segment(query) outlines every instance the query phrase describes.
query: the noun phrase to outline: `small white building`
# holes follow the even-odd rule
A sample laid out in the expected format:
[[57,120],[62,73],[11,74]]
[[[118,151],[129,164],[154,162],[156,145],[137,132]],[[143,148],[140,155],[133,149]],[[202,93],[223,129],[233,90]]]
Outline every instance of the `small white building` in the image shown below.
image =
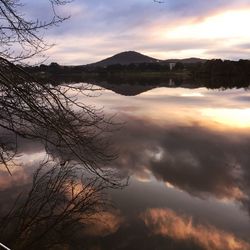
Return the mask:
[[174,66],[175,68],[176,63],[172,62],[170,62],[169,65],[170,70],[173,70]]

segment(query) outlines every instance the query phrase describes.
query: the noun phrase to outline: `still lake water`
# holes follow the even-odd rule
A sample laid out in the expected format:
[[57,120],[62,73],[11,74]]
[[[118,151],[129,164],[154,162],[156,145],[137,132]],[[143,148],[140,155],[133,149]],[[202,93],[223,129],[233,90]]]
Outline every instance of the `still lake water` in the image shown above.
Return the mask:
[[129,186],[123,190],[111,192],[118,211],[113,225],[97,245],[101,250],[103,244],[105,249],[234,249],[250,249],[250,219],[249,215],[250,209],[250,116],[250,92],[243,89],[219,90],[209,90],[205,88],[190,89],[184,88],[167,88],[162,87],[143,92],[135,96],[123,96],[106,89],[94,102],[98,105],[104,106],[106,112],[116,113],[119,120],[125,122],[124,128],[116,135],[115,141],[119,146],[120,156],[112,166],[131,175]]
[[[109,190],[109,195],[116,209],[104,213],[100,222],[96,222],[88,228],[84,242],[74,242],[72,247],[63,249],[161,249],[246,250],[250,249],[250,137],[250,91],[243,89],[217,90],[209,90],[205,88],[173,88],[161,87],[142,92],[134,96],[127,96],[116,93],[110,90],[102,90],[100,96],[91,98],[82,97],[82,100],[98,107],[104,107],[106,114],[116,114],[115,119],[123,124],[121,129],[114,132],[112,140],[119,152],[119,157],[109,165],[124,175],[130,175],[129,185],[121,190]],[[0,180],[1,194],[12,184],[20,181],[24,182],[26,177],[22,172],[16,171],[12,177],[5,176]],[[22,156],[31,162],[43,152],[41,147],[33,148],[27,146]],[[134,87],[127,85],[128,90]]]

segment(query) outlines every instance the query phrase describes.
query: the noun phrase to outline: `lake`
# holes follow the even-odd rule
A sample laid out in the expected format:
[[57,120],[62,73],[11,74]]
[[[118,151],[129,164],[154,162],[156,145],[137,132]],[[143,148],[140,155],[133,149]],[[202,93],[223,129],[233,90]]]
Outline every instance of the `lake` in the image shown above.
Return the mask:
[[129,186],[123,190],[112,192],[112,197],[116,205],[118,213],[113,230],[102,238],[98,245],[102,250],[102,244],[109,246],[104,249],[250,249],[249,239],[250,222],[249,218],[250,156],[249,152],[250,144],[250,92],[243,89],[219,90],[209,90],[205,88],[174,88],[160,87],[143,92],[135,96],[123,96],[106,89],[94,103],[105,107],[106,112],[116,113],[119,120],[125,122],[123,128],[118,132],[114,141],[118,144],[120,154],[113,167],[126,172],[131,176]]
[[[129,176],[128,185],[121,189],[109,189],[106,194],[112,202],[112,209],[104,211],[91,225],[87,226],[79,240],[64,238],[64,249],[174,249],[233,250],[250,249],[250,177],[250,106],[250,92],[246,89],[210,90],[205,88],[159,87],[144,90],[141,86],[123,85],[123,93],[127,88],[129,95],[122,95],[111,90],[104,89],[95,93],[95,97],[88,97],[84,96],[80,98],[83,102],[103,108],[106,115],[116,115],[112,120],[120,126],[111,133],[111,142],[118,154],[117,158],[110,162],[106,168],[115,169],[123,176]],[[16,170],[12,176],[2,175],[0,181],[0,187],[1,197],[7,200],[12,196],[11,189],[23,185],[32,171],[28,166],[26,170]],[[22,150],[22,159],[27,162],[27,166],[32,165],[36,158],[42,157],[43,149],[40,145],[30,146],[27,142]]]

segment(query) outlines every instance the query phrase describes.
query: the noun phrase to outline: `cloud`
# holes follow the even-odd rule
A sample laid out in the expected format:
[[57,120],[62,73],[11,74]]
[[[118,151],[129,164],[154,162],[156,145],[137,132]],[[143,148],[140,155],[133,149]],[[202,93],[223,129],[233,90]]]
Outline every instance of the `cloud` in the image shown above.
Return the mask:
[[[146,1],[138,0],[121,1],[101,0],[84,1],[76,0],[68,5],[59,8],[58,12],[63,15],[71,15],[71,18],[58,27],[47,31],[45,39],[57,44],[55,48],[48,52],[50,56],[48,63],[51,61],[56,61],[62,64],[83,64],[97,61],[124,50],[137,50],[143,53],[163,59],[174,57],[188,57],[192,56],[213,58],[214,57],[232,58],[233,59],[241,57],[247,48],[235,48],[234,52],[225,54],[217,53],[225,48],[225,37],[227,37],[227,43],[232,42],[235,35],[239,34],[237,44],[243,44],[248,42],[248,32],[240,32],[245,30],[245,23],[241,11],[246,12],[245,17],[249,16],[249,1],[245,0],[234,1],[218,0],[210,2],[199,0],[183,0],[167,1],[163,4],[158,4],[150,0]],[[44,1],[39,0],[35,3],[30,0],[25,0],[26,4],[25,10],[30,17],[44,19],[44,13],[47,13],[47,19],[52,15],[50,5]],[[224,22],[222,17],[231,12],[237,13],[238,18],[227,16],[227,22]]]
[[168,183],[177,188],[200,198],[216,197],[221,200],[234,200],[238,201],[248,209],[245,203],[248,203],[250,195],[249,190],[250,185],[249,178],[250,174],[249,169],[250,155],[247,153],[250,146],[250,139],[247,131],[233,132],[231,130],[227,132],[216,131],[196,124],[190,125],[158,125],[147,120],[139,120],[132,117],[129,117],[126,125],[120,134],[115,137],[114,140],[122,143],[118,145],[119,151],[119,157],[113,166],[130,174],[134,174],[145,181],[150,179],[152,175],[161,182]]
[[[3,170],[0,171],[0,192],[1,192],[11,187],[20,187],[24,185],[30,181],[30,177],[28,173],[20,166],[15,166],[15,169],[11,168],[12,174],[12,176],[10,176],[8,172]],[[5,169],[2,167],[1,165],[1,169]]]
[[236,238],[233,234],[222,231],[215,228],[209,225],[195,224],[191,218],[183,215],[180,215],[171,210],[167,209],[150,209],[140,215],[141,218],[153,234],[172,238],[176,240],[192,240],[202,247],[207,250],[213,249],[214,250],[225,250],[223,249],[232,250],[246,250],[250,249],[250,244],[240,239]]
[[89,223],[87,227],[84,229],[83,233],[90,236],[101,236],[103,237],[108,235],[113,234],[119,229],[121,225],[124,221],[124,219],[121,215],[119,211],[116,210],[111,212],[111,211],[102,212],[93,215],[90,222],[84,220],[83,223]]

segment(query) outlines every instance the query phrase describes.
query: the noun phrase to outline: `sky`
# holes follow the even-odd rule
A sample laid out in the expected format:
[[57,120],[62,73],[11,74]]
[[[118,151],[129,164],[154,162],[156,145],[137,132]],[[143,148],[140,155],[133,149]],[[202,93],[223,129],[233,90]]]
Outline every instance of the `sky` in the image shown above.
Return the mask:
[[[250,0],[166,0],[162,3],[157,3],[152,0],[75,0],[57,10],[59,14],[72,17],[59,26],[46,31],[44,39],[56,45],[46,53],[48,59],[45,63],[55,62],[66,65],[77,65],[95,62],[120,52],[133,50],[160,59],[196,57],[212,59],[217,58],[237,60],[250,58],[250,31],[249,27],[250,19]],[[29,18],[47,20],[51,17],[52,13],[48,0],[24,0],[24,11]]]

